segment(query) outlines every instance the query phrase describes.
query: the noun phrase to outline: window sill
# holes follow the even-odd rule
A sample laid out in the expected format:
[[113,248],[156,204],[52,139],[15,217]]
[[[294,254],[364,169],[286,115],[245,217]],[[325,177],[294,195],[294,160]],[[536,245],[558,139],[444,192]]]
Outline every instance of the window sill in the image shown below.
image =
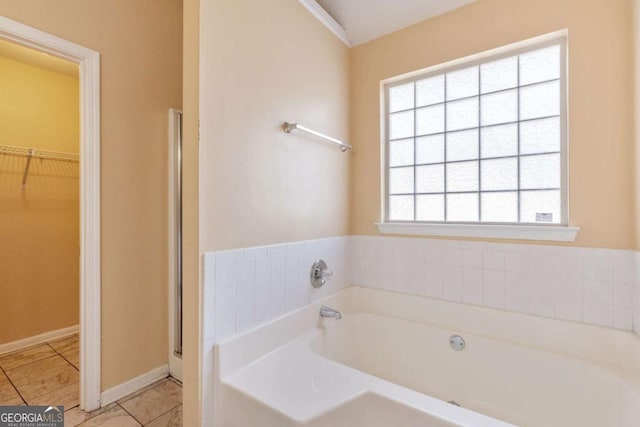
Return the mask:
[[505,239],[568,242],[573,242],[581,227],[563,226],[509,225],[486,225],[464,224],[436,224],[414,223],[375,223],[380,233],[387,234],[437,236]]

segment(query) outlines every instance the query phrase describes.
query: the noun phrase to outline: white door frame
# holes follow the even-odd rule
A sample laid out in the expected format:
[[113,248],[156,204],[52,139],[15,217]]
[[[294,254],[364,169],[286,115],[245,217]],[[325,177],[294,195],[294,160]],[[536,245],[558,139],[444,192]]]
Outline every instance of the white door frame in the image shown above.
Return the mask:
[[100,217],[100,53],[15,21],[0,16],[0,38],[4,39],[60,57],[78,64],[80,80],[80,186],[80,408],[86,410],[92,410],[100,407],[101,372],[101,250]]

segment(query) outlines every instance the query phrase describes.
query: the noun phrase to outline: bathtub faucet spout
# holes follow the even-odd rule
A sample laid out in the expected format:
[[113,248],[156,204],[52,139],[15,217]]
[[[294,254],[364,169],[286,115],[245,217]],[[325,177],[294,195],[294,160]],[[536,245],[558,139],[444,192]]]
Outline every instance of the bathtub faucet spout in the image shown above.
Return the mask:
[[340,312],[336,310],[326,306],[322,306],[320,310],[320,316],[325,318],[330,317],[339,320],[343,317],[342,316]]

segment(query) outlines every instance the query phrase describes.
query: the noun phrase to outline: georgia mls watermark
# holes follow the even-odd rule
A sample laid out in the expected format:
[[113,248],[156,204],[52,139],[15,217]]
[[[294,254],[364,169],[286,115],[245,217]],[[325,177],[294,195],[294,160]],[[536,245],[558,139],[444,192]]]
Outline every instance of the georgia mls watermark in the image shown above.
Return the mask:
[[0,406],[0,427],[64,427],[64,406]]

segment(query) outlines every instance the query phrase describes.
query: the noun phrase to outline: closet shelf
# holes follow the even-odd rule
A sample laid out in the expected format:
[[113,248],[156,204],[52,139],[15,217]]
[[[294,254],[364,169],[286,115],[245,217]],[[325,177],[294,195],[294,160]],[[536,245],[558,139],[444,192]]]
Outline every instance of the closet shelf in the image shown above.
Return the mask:
[[22,186],[25,187],[26,185],[28,175],[31,161],[34,158],[42,160],[49,160],[79,163],[79,155],[71,153],[58,152],[54,151],[35,149],[5,145],[0,145],[0,154],[24,157],[28,159],[26,163],[22,181]]
[[10,155],[35,158],[45,160],[52,160],[74,162],[79,162],[79,155],[77,154],[53,151],[20,147],[5,145],[0,145],[0,154]]

